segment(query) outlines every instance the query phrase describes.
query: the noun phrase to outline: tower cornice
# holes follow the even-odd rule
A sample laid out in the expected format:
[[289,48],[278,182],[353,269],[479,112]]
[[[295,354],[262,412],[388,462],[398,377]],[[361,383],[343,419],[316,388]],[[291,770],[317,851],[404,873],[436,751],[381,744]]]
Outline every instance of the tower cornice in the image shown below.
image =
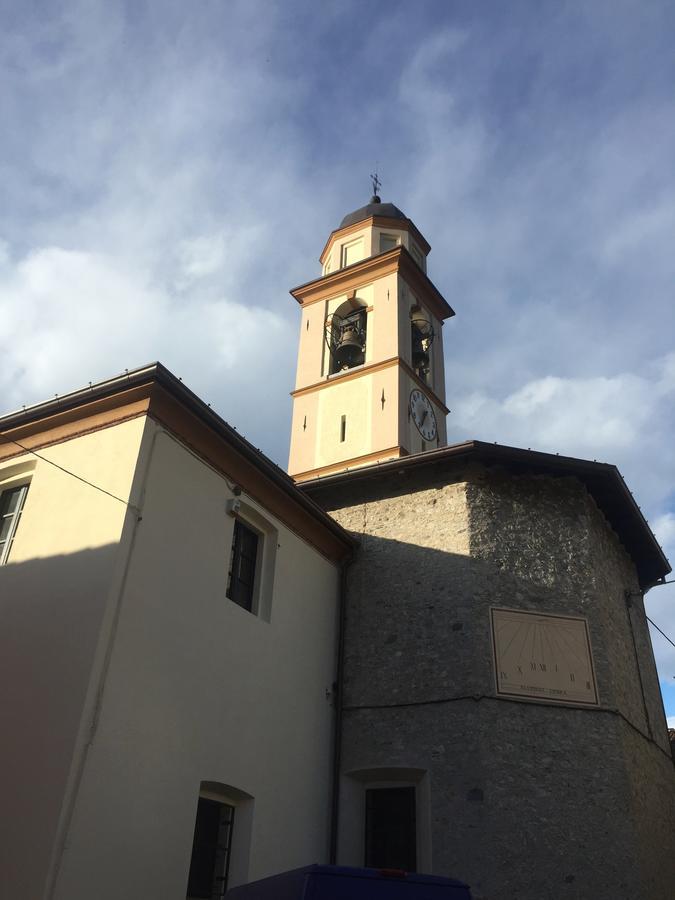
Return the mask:
[[371,280],[397,271],[404,277],[413,291],[417,293],[426,304],[431,312],[442,321],[455,315],[454,311],[426,274],[422,271],[405,247],[400,246],[370,257],[291,289],[290,294],[303,306],[333,297],[338,294],[359,288]]
[[406,361],[401,356],[394,356],[386,360],[361,366],[357,368],[326,377],[314,383],[292,391],[289,395],[294,398],[315,392],[324,388],[328,384],[345,382],[389,368],[398,364],[406,373],[434,402],[439,409],[446,415],[450,412],[446,405],[431,387],[423,381]]

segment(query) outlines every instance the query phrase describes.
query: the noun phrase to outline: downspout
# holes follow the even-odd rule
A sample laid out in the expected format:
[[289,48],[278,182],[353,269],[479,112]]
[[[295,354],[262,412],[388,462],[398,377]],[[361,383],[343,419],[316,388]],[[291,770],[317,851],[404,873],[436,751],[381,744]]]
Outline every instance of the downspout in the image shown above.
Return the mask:
[[341,754],[343,691],[344,655],[347,588],[347,570],[354,558],[353,553],[341,563],[340,580],[338,634],[337,663],[336,680],[334,684],[334,694],[335,712],[332,781],[331,815],[330,822],[330,841],[329,864],[336,865],[337,856]]

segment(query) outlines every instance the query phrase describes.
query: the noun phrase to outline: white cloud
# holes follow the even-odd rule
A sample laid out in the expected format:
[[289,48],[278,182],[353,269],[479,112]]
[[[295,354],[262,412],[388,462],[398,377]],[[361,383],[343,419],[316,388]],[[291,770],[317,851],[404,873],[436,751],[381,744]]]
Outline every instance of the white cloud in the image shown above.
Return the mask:
[[[433,245],[428,273],[458,313],[444,328],[450,439],[480,438],[617,463],[669,552],[673,554],[675,333],[673,229],[675,129],[669,32],[638,3],[608,13],[603,4],[559,5],[548,29],[536,16],[512,10],[504,20],[476,3],[461,14],[452,5],[392,6],[386,17],[356,1],[320,6],[303,0],[281,5],[245,0],[189,6],[169,0],[162,7],[66,0],[37,14],[21,3],[0,35],[0,95],[4,127],[0,158],[0,395],[5,409],[31,403],[158,358],[283,466],[286,453],[299,316],[287,288],[318,275],[317,258],[326,238],[344,214],[367,200],[367,174],[378,159],[385,195],[410,215]],[[655,621],[675,635],[674,590],[664,586],[647,595]],[[664,680],[675,674],[669,646],[654,641]],[[675,28],[675,10],[662,13]]]
[[288,327],[281,317],[261,307],[228,300],[226,296],[202,297],[194,293],[188,303],[148,283],[147,276],[126,266],[123,261],[97,254],[52,247],[32,252],[0,280],[0,344],[5,348],[0,360],[0,383],[7,385],[3,398],[7,406],[17,407],[37,396],[49,396],[116,373],[122,369],[153,361],[158,357],[180,374],[195,367],[195,359],[206,361],[203,371],[191,381],[205,392],[206,399],[221,399],[221,412],[236,423],[243,420],[250,426],[256,418],[249,409],[253,399],[244,392],[252,365],[252,343],[262,334],[270,352],[254,355],[258,377],[274,378],[277,367],[286,370],[286,363],[279,351],[289,345]]
[[666,512],[656,518],[653,524],[653,529],[664,547],[671,548],[675,553],[675,513],[671,512]]
[[218,272],[224,265],[226,258],[228,243],[228,238],[225,233],[221,232],[181,241],[178,252],[181,272],[189,282]]
[[498,435],[500,442],[513,442],[567,455],[581,455],[612,462],[643,445],[645,430],[669,412],[672,401],[673,387],[669,378],[674,356],[668,355],[652,365],[648,374],[621,373],[610,377],[574,378],[549,375],[530,381],[504,397],[492,396],[484,392],[475,392],[457,403],[451,422],[454,433],[491,439]]

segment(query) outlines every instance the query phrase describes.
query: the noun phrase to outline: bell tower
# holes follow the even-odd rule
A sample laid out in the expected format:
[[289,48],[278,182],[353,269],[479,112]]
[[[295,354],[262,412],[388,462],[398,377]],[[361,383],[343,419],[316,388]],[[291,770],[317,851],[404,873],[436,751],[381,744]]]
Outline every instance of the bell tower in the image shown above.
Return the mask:
[[320,257],[322,275],[290,291],[302,308],[296,384],[294,392],[289,472],[298,482],[443,446],[447,443],[442,324],[455,313],[425,273],[430,246],[411,220],[392,203],[382,203],[376,192],[369,204],[346,216],[329,237]]

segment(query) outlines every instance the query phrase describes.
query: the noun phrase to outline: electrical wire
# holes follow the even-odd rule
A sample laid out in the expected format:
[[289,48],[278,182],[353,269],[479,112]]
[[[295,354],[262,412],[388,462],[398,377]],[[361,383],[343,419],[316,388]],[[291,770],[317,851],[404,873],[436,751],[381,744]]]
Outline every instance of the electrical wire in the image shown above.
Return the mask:
[[646,615],[647,621],[675,648],[675,643],[669,636],[665,634],[661,628],[657,625]]
[[8,438],[4,436],[0,436],[0,440],[5,443],[12,443],[28,453],[49,464],[57,469],[102,493],[121,503],[126,507],[134,511],[140,516],[140,511],[136,506],[101,487],[89,481],[83,477],[71,471],[25,446],[15,439]]

